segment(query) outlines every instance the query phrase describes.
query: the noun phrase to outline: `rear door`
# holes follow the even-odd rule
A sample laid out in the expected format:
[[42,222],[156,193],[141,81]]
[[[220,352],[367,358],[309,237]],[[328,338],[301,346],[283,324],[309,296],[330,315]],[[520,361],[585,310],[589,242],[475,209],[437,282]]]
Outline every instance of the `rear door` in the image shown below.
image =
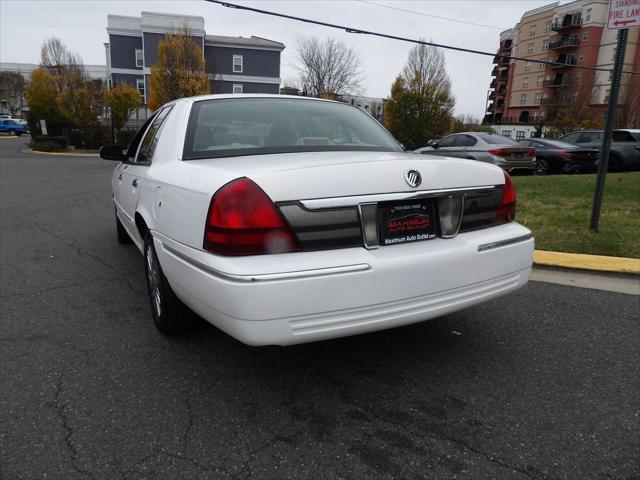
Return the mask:
[[160,110],[153,118],[150,124],[142,137],[134,158],[123,164],[121,174],[122,178],[121,191],[121,204],[126,218],[129,234],[140,243],[143,241],[139,234],[135,224],[135,214],[138,204],[140,192],[146,182],[148,182],[147,176],[148,170],[152,163],[158,136],[164,121],[171,110],[173,106],[169,106]]

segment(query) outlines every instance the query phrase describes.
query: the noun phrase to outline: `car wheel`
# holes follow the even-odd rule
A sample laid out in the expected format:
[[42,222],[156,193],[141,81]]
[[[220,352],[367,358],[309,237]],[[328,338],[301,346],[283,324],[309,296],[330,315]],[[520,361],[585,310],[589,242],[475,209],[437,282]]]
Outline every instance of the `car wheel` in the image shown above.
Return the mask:
[[145,263],[148,290],[152,314],[155,326],[162,333],[169,336],[181,334],[186,330],[187,316],[185,307],[172,290],[163,272],[158,259],[151,234],[147,232],[144,241]]
[[536,163],[536,167],[534,171],[535,175],[548,175],[550,172],[550,170],[548,162],[544,159],[537,158]]
[[123,244],[131,244],[132,241],[126,230],[119,219],[116,212],[115,216],[117,239],[118,243]]
[[16,130],[12,129],[8,131],[9,135],[11,136],[15,136],[16,134]]
[[617,156],[611,155],[610,155],[607,168],[608,172],[619,172],[623,170],[621,161],[620,160]]

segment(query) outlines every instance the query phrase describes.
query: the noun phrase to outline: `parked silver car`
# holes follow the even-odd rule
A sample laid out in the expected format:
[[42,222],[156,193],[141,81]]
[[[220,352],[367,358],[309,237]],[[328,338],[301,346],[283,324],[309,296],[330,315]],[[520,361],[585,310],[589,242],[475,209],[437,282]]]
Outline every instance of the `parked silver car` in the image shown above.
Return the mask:
[[450,135],[429,146],[415,150],[416,153],[454,157],[469,159],[491,163],[501,167],[507,171],[518,170],[535,170],[536,164],[535,149],[526,147],[508,137],[494,134],[478,132],[464,132]]

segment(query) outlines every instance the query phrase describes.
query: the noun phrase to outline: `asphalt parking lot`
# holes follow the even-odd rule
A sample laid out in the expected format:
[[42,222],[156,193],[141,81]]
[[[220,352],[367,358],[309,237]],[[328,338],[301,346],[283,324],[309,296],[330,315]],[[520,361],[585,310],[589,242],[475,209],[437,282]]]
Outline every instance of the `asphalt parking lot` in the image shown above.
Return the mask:
[[22,153],[26,139],[0,139],[0,478],[51,478],[55,479],[302,478],[640,479],[640,297],[536,282],[508,297],[419,325],[333,341],[290,347],[248,348],[201,321],[189,335],[176,339],[163,338],[153,328],[146,293],[142,258],[134,247],[116,244],[109,180],[114,164],[94,157],[48,156]]

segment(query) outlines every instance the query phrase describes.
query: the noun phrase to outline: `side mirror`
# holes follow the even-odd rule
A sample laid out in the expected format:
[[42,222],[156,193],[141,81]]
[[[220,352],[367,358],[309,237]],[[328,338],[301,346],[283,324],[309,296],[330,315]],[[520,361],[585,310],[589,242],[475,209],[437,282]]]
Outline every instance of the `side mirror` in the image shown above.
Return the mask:
[[123,151],[122,147],[114,144],[109,144],[111,145],[107,145],[100,147],[99,154],[102,159],[116,161],[123,161],[127,158]]
[[433,149],[437,149],[439,148],[438,143],[439,142],[432,141],[430,145]]

